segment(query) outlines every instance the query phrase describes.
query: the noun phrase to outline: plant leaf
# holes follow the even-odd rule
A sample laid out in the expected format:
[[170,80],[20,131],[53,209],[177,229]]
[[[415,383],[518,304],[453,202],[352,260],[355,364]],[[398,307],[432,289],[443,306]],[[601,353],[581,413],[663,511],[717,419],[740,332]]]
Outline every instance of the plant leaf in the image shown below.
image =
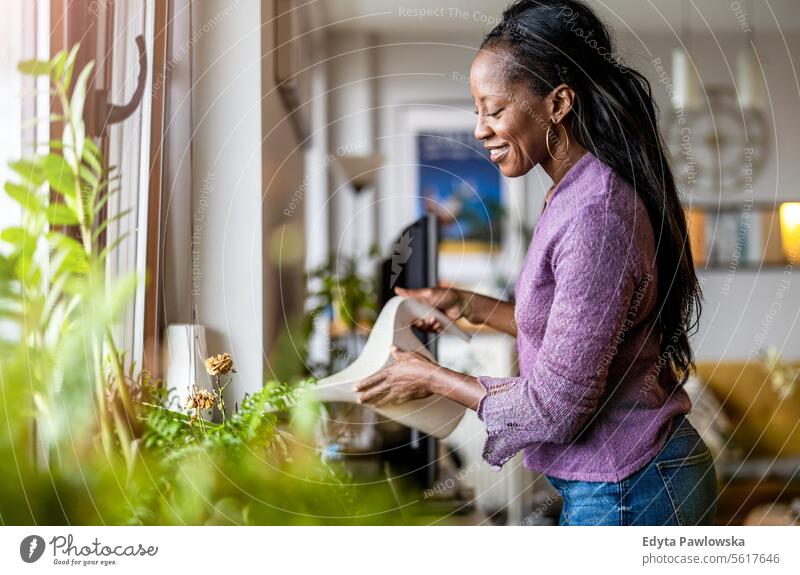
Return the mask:
[[[95,213],[99,213],[102,208],[107,202],[111,196],[118,192],[119,192],[120,188],[114,188],[109,191],[101,196],[99,200],[96,203],[94,209]],[[105,183],[101,184],[101,188],[105,186]]]
[[6,182],[4,188],[8,195],[22,206],[26,210],[37,212],[41,212],[42,208],[42,204],[36,194],[28,187],[10,182]]
[[65,159],[60,155],[51,153],[44,158],[42,163],[45,176],[51,188],[68,198],[75,199],[77,196],[77,184],[73,173]]
[[[69,114],[70,118],[70,123],[75,127],[78,132],[82,131],[77,127],[83,124],[83,115],[89,77],[93,68],[94,63],[90,61],[81,71],[76,81],[71,98]],[[83,142],[81,137],[81,141],[76,143],[76,153],[77,157],[82,157]]]
[[83,122],[79,121],[77,124],[72,122],[67,122],[64,127],[64,131],[62,137],[63,147],[62,151],[65,159],[73,171],[77,171],[80,163],[78,160],[82,155],[82,151],[85,143],[85,128]]
[[80,41],[71,48],[70,52],[65,61],[64,68],[64,79],[63,84],[65,89],[68,89],[70,84],[74,65],[77,54],[80,46]]
[[87,259],[86,254],[81,245],[78,241],[71,237],[59,232],[51,232],[47,234],[48,241],[61,260],[60,271],[65,271],[82,274],[86,274],[89,269],[89,263]]
[[34,160],[25,159],[9,162],[9,167],[21,177],[26,182],[30,184],[34,187],[40,186],[47,179],[42,169],[39,159],[38,157]]
[[94,172],[95,174],[100,175],[102,172],[102,166],[100,158],[96,151],[94,144],[90,138],[84,142],[83,160]]
[[26,60],[18,63],[17,70],[23,74],[36,76],[45,75],[49,75],[52,67],[51,62],[36,60]]
[[116,221],[121,219],[126,216],[131,212],[132,212],[132,208],[129,208],[109,218],[106,218],[97,228],[93,233],[92,237],[92,241],[96,242],[101,233],[107,228],[109,224]]
[[90,151],[95,157],[99,158],[101,154],[99,149],[94,142],[94,141],[89,140],[86,144],[88,151]]
[[124,239],[126,239],[129,234],[125,233],[119,236],[110,244],[105,247],[101,252],[99,256],[99,261],[104,261],[111,252],[119,246]]
[[79,173],[82,179],[92,187],[94,188],[98,186],[99,182],[97,176],[84,164],[79,165]]
[[26,233],[24,229],[20,227],[8,227],[0,231],[0,239],[1,239],[11,244],[17,245],[21,245],[25,239]]
[[[66,49],[61,49],[56,55],[52,57],[49,63],[50,65],[51,76],[53,81],[59,83],[63,83],[63,77],[64,67],[67,57],[67,53]],[[65,89],[69,85],[64,85]]]
[[65,204],[55,202],[49,204],[46,209],[46,214],[49,225],[77,225],[79,222],[78,216],[69,208]]
[[25,130],[35,126],[42,122],[52,123],[53,122],[60,122],[64,120],[63,116],[52,114],[44,117],[35,117],[25,121],[21,124],[21,128]]

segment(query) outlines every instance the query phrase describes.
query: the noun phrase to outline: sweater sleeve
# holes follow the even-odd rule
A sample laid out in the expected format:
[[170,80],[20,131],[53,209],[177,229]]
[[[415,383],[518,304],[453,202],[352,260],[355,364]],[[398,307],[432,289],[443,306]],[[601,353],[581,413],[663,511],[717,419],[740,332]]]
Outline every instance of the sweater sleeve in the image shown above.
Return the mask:
[[[598,408],[599,400],[605,389],[609,366],[627,327],[632,324],[629,311],[640,272],[633,232],[617,215],[600,204],[585,207],[570,223],[570,228],[557,242],[553,249],[552,264],[555,290],[541,347],[528,373],[521,377],[505,378],[479,377],[486,391],[478,406],[478,416],[485,423],[488,435],[483,454],[484,459],[495,467],[501,466],[523,448],[535,442],[569,443],[575,438]],[[518,318],[526,313],[526,309],[517,309]]]

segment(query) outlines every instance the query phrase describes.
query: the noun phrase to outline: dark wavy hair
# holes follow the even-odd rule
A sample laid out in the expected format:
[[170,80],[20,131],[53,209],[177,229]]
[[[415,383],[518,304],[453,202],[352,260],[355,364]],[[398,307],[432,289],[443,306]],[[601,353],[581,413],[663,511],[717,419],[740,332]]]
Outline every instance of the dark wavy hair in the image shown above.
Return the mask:
[[587,5],[577,0],[518,0],[505,9],[501,22],[484,38],[481,48],[502,49],[509,56],[505,74],[509,82],[525,84],[536,95],[545,95],[562,83],[569,85],[576,94],[572,113],[566,120],[578,142],[632,185],[646,206],[656,239],[658,278],[658,322],[661,332],[661,365],[668,364],[678,384],[683,384],[694,366],[694,357],[688,338],[698,328],[702,296],[689,247],[686,219],[659,129],[657,112],[649,82],[641,73],[626,67],[615,58],[611,37],[607,28]]

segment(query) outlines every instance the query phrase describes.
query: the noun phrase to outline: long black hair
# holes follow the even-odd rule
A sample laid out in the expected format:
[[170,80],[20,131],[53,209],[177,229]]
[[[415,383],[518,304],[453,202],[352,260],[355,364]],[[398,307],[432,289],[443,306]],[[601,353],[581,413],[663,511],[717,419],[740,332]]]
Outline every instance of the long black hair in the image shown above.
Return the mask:
[[647,208],[656,239],[658,278],[658,321],[661,332],[661,365],[668,365],[679,384],[683,384],[694,366],[694,356],[688,339],[699,323],[702,294],[695,271],[688,239],[686,219],[659,129],[657,112],[649,82],[642,74],[625,66],[615,58],[609,31],[589,7],[579,0],[517,0],[505,10],[501,21],[484,39],[481,48],[503,49],[509,55],[506,73],[508,81],[525,83],[536,95],[545,95],[564,82],[576,93],[572,114],[567,119],[575,139],[616,173],[631,183]]

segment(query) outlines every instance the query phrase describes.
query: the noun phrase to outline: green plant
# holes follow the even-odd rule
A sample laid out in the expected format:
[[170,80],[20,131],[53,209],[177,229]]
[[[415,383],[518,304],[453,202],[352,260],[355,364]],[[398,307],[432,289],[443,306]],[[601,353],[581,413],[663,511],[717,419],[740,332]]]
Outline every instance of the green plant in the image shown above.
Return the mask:
[[[9,163],[19,181],[5,183],[5,192],[22,206],[22,226],[4,229],[1,236],[11,247],[7,263],[13,274],[18,295],[19,312],[23,318],[21,338],[39,355],[41,365],[29,374],[36,390],[35,400],[38,413],[53,415],[59,395],[46,382],[59,377],[69,362],[76,361],[90,368],[98,426],[103,447],[109,456],[118,445],[128,462],[132,463],[137,423],[120,356],[111,331],[112,321],[135,287],[136,276],[125,277],[107,286],[106,279],[106,258],[125,236],[108,245],[103,245],[103,233],[111,222],[124,217],[126,212],[101,220],[100,215],[114,190],[115,177],[106,169],[100,152],[92,140],[84,135],[83,108],[93,63],[80,70],[71,91],[74,63],[79,49],[77,45],[68,52],[63,50],[50,61],[26,61],[18,66],[24,74],[49,77],[52,100],[61,111],[44,120],[61,124],[62,138],[47,143],[47,151]],[[61,335],[65,332],[77,333],[80,347],[67,348]],[[109,381],[104,370],[104,351],[111,362],[113,375]]]
[[[303,331],[303,341],[308,342],[314,330],[316,318],[328,311],[332,321],[332,332],[337,332],[341,336],[353,336],[359,329],[363,331],[372,325],[378,314],[377,286],[373,277],[359,272],[359,259],[331,255],[327,262],[308,273],[307,282],[310,287],[308,295],[308,310]],[[378,254],[377,246],[373,246],[368,253],[373,263]],[[317,366],[325,370],[331,366]]]
[[144,419],[145,423],[144,446],[171,458],[180,457],[185,449],[199,447],[205,450],[224,450],[228,456],[235,456],[247,449],[262,449],[273,452],[277,450],[284,455],[288,453],[284,439],[285,432],[280,429],[280,417],[299,403],[304,389],[313,384],[310,380],[299,386],[293,386],[275,381],[269,382],[259,391],[251,395],[246,395],[234,414],[218,424],[207,421],[195,414],[189,415],[163,406],[158,400],[163,397],[160,390],[155,391],[155,402],[145,402]]
[[[355,258],[339,257],[330,256],[329,261],[315,269],[308,276],[309,284],[319,286],[308,294],[314,304],[310,312],[310,316],[316,316],[327,308],[334,308],[334,315],[348,329],[353,329],[360,325],[372,323],[377,315],[377,297],[375,280],[370,276],[361,274],[358,268],[359,260]],[[370,254],[374,255],[374,247]]]

